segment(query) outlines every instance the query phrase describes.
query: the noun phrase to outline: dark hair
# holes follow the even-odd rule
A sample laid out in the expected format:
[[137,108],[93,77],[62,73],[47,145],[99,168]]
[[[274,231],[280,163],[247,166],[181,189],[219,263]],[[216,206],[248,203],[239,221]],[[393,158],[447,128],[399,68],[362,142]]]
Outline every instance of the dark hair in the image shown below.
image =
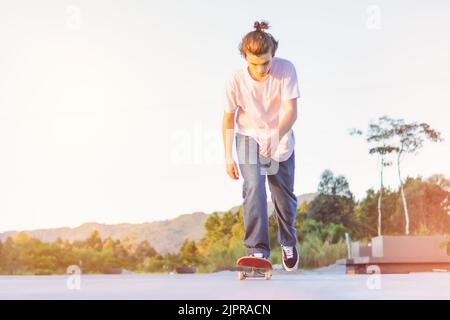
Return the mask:
[[270,33],[263,31],[269,29],[269,25],[267,21],[262,20],[261,22],[257,21],[254,24],[255,30],[248,33],[242,38],[242,41],[239,45],[239,50],[241,55],[245,58],[247,53],[250,53],[254,55],[259,56],[268,53],[270,49],[273,58],[278,47],[278,43]]

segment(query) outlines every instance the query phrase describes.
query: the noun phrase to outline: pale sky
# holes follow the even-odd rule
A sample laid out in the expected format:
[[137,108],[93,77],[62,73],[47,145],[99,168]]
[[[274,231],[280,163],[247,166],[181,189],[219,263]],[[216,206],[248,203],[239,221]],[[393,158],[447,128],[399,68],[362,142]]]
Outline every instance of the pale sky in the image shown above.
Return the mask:
[[[82,1],[17,0],[0,2],[0,231],[70,226],[92,221],[103,223],[137,223],[171,218],[196,211],[224,211],[242,202],[242,180],[232,180],[226,175],[221,134],[222,117],[225,101],[224,84],[231,71],[245,64],[236,47],[244,34],[252,30],[254,20],[267,19],[272,27],[269,31],[279,40],[278,56],[292,61],[296,66],[302,98],[298,100],[298,119],[294,126],[296,161],[295,194],[315,192],[321,174],[325,168],[346,176],[357,199],[363,197],[367,189],[378,186],[377,159],[369,155],[364,140],[347,134],[352,127],[365,129],[370,121],[383,115],[428,123],[443,134],[447,141],[435,145],[427,144],[418,156],[409,156],[404,163],[404,175],[425,176],[440,173],[450,177],[450,127],[450,43],[447,39],[450,28],[450,2],[446,1],[206,1]],[[394,168],[385,172],[389,185],[398,187]]]

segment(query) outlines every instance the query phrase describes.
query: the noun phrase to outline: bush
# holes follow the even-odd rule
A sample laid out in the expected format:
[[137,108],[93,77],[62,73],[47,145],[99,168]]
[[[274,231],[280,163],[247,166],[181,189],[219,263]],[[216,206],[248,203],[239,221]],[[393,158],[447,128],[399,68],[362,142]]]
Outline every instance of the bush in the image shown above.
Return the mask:
[[246,255],[246,249],[244,245],[242,240],[234,240],[231,246],[228,240],[222,240],[224,241],[214,243],[209,246],[208,258],[209,270],[216,271],[225,270],[229,270],[235,268],[237,259],[245,255]]
[[336,243],[331,243],[327,241],[324,241],[316,235],[308,235],[305,240],[300,243],[300,258],[301,256],[300,264],[302,268],[308,269],[322,267],[327,266],[336,262],[336,260],[344,258],[347,254],[347,249],[345,244],[343,240],[341,240]]
[[164,266],[164,259],[159,255],[155,256],[154,256],[146,258],[142,264],[141,264],[137,267],[137,271],[142,272],[151,273],[155,273],[160,272],[163,270]]
[[325,224],[322,222],[317,221],[313,219],[305,219],[303,223],[301,223],[297,230],[298,238],[300,242],[305,240],[312,235],[318,238],[322,241],[326,241],[330,243],[337,243],[344,239],[347,228],[340,224],[331,223]]

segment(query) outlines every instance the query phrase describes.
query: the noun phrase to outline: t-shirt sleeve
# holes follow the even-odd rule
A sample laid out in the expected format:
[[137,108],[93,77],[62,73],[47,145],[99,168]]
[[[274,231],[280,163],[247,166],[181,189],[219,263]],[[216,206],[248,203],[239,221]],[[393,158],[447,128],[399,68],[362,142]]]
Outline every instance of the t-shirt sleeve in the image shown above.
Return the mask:
[[300,92],[298,82],[297,75],[295,67],[292,63],[289,62],[286,67],[282,83],[281,97],[282,101],[298,98],[300,97]]
[[237,95],[236,89],[234,85],[234,83],[232,79],[228,79],[230,80],[226,83],[226,102],[225,109],[224,111],[228,113],[235,113],[236,110],[238,106],[237,104],[236,93]]

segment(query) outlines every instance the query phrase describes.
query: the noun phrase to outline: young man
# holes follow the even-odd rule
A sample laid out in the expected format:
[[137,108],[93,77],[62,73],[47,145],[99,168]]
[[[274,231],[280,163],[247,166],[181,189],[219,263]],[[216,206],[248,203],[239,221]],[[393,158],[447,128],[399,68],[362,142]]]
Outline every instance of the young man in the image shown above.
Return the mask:
[[233,179],[239,179],[238,166],[233,158],[232,151],[234,136],[235,114],[237,110],[236,148],[240,170],[244,180],[243,187],[243,207],[245,234],[244,244],[248,254],[265,258],[270,257],[269,230],[265,182],[267,177],[278,226],[278,239],[281,244],[284,268],[290,272],[298,268],[299,256],[296,247],[297,237],[294,223],[297,211],[297,199],[293,192],[295,163],[294,145],[295,141],[292,127],[297,117],[297,99],[300,95],[295,67],[289,60],[274,57],[279,43],[270,34],[264,31],[269,27],[267,22],[255,22],[253,31],[244,36],[240,45],[240,52],[247,62],[246,66],[235,71],[227,82],[226,89],[227,102],[223,119],[223,136],[225,151],[227,174]]

